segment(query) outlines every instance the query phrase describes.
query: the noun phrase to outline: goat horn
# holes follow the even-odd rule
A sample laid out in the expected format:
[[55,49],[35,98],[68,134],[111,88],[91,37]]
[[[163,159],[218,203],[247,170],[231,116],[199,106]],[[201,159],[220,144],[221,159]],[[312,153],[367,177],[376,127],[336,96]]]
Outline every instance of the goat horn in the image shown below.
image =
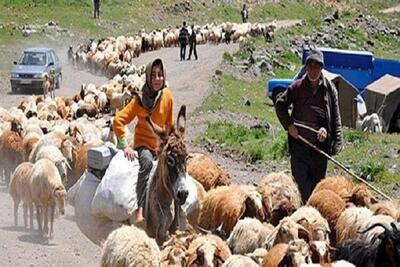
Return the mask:
[[362,234],[367,232],[376,227],[379,226],[385,229],[385,231],[390,231],[390,229],[385,225],[381,223],[378,223],[374,224],[366,229],[362,231],[358,231],[358,233]]
[[206,234],[211,234],[212,232],[211,231],[206,229],[199,226],[197,226],[197,228],[201,233]]
[[65,162],[67,166],[71,171],[72,169],[68,161],[69,160],[65,160]]
[[397,233],[400,233],[399,229],[398,229],[396,224],[393,222],[391,224],[392,229]]

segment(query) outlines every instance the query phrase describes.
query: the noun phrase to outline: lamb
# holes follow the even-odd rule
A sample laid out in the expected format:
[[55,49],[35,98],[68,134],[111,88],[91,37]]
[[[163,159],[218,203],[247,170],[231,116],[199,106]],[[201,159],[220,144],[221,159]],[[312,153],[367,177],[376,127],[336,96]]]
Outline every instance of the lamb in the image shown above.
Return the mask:
[[107,121],[106,120],[106,124],[102,129],[102,134],[101,140],[104,142],[109,142],[115,144],[113,145],[117,145],[117,138],[114,132],[112,124],[112,120],[111,119]]
[[178,267],[185,266],[186,262],[186,254],[190,244],[197,236],[194,234],[187,231],[182,232],[178,230],[172,235],[171,235],[170,239],[164,242],[161,248],[161,266],[166,267]]
[[289,217],[284,217],[280,222],[268,236],[265,240],[265,247],[268,249],[272,248],[275,245],[281,243],[289,243],[289,241],[301,238],[308,241],[310,240],[310,234],[304,227],[299,224],[295,222]]
[[322,241],[327,241],[329,244],[329,238],[330,230],[329,225],[326,219],[322,217],[322,216],[318,210],[312,207],[308,206],[303,206],[294,212],[290,217],[293,221],[303,226],[306,230],[310,232],[313,240]]
[[391,216],[394,220],[399,221],[400,221],[400,200],[395,200],[391,201],[384,201],[373,204],[370,208],[374,214],[375,215],[386,215]]
[[262,205],[261,195],[257,192],[255,187],[243,185],[231,185],[229,186],[223,186],[210,190],[202,203],[202,208],[200,212],[199,225],[202,228],[209,230],[213,230],[217,228],[221,225],[226,234],[230,234],[233,228],[239,219],[246,217],[254,217],[263,221],[269,216],[266,213],[266,208]]
[[[46,235],[49,234],[49,238],[53,239],[53,227],[55,207],[57,207],[61,214],[64,215],[65,211],[65,206],[66,191],[62,183],[60,175],[56,167],[53,162],[47,159],[41,159],[33,165],[32,174],[32,180],[30,189],[32,195],[32,199],[36,206],[37,220],[40,232]],[[48,210],[50,207],[50,233],[48,226]],[[44,216],[44,226],[42,229],[42,219]]]
[[229,248],[223,240],[217,236],[209,234],[205,235],[202,235],[194,239],[191,243],[188,249],[187,254],[187,262],[185,266],[198,266],[200,265],[220,267],[231,255]]
[[93,118],[97,118],[99,111],[96,105],[91,103],[87,103],[83,101],[79,101],[81,102],[78,102],[78,108],[75,114],[76,118],[78,118],[82,117],[86,114],[88,117]]
[[36,162],[41,159],[46,158],[52,161],[55,165],[56,166],[59,173],[64,184],[68,184],[67,177],[68,168],[69,169],[71,169],[71,167],[66,159],[61,152],[57,147],[52,145],[48,145],[41,148],[39,152],[37,153],[35,161]]
[[11,176],[11,172],[23,161],[24,153],[23,147],[22,132],[22,128],[21,124],[18,120],[14,119],[11,122],[11,130],[6,130],[1,134],[0,139],[0,156],[1,160],[0,165],[5,171],[5,180],[6,184],[8,184]]
[[[378,236],[384,232],[384,229],[391,229],[391,224],[395,222],[394,221],[392,217],[385,215],[375,215],[371,217],[364,221],[358,232],[358,239],[363,240],[369,242],[374,242]],[[382,229],[381,227],[372,229],[367,231],[366,229],[368,229],[372,226],[378,224],[382,225]]]
[[204,154],[198,153],[190,153],[187,162],[187,170],[190,175],[202,184],[205,190],[207,191],[218,186],[229,185],[231,183],[229,174],[223,171],[219,166],[215,164],[215,161],[211,159],[211,158]]
[[132,96],[130,92],[127,90],[122,93],[119,93],[113,92],[111,96],[110,103],[110,110],[112,114],[114,114],[118,111],[123,109],[126,103],[130,100]]
[[24,223],[25,227],[27,227],[27,220],[28,208],[29,206],[30,220],[30,228],[33,229],[33,204],[30,189],[31,178],[32,174],[33,164],[28,162],[24,162],[17,166],[12,176],[9,187],[9,195],[13,198],[14,204],[14,222],[17,227],[18,223],[18,207],[21,199],[23,203]]
[[233,229],[227,241],[227,243],[232,252],[232,253],[245,255],[247,253],[251,253],[258,248],[262,248],[268,235],[273,231],[274,227],[270,224],[262,224],[259,220],[252,218],[245,218],[240,220],[239,220]]
[[312,194],[308,200],[307,204],[316,208],[328,222],[331,230],[331,241],[335,241],[335,226],[339,217],[346,207],[345,201],[338,196],[335,192],[328,190],[321,190]]
[[40,139],[37,143],[32,150],[31,154],[29,156],[29,161],[34,163],[38,152],[40,151],[42,147],[49,145],[53,145],[59,148],[60,148],[63,141],[67,138],[65,134],[64,133],[56,132],[50,132],[50,133],[43,136]]
[[267,254],[264,258],[261,265],[263,267],[269,267],[290,266],[299,266],[304,263],[311,263],[311,257],[310,250],[308,244],[304,240],[300,239],[292,240],[287,244],[278,244],[273,247]]
[[23,160],[25,161],[29,161],[29,156],[33,148],[38,142],[41,137],[37,133],[33,132],[31,132],[24,136],[23,141],[23,149],[24,153]]
[[43,76],[43,83],[42,87],[43,91],[43,97],[46,98],[48,93],[50,93],[50,97],[54,99],[55,97],[55,90],[54,73],[50,72],[51,73],[44,73]]
[[223,267],[258,267],[259,265],[250,258],[246,256],[240,255],[233,255],[229,257],[222,266]]
[[263,193],[263,199],[271,198],[272,204],[272,215],[271,222],[273,225],[277,225],[281,219],[293,213],[297,209],[301,206],[301,198],[299,190],[297,185],[293,179],[289,176],[283,173],[271,173],[261,180],[258,187],[259,191],[263,191],[263,187],[268,186],[270,194]]
[[336,237],[336,242],[337,242],[349,239],[357,239],[357,234],[360,230],[363,224],[371,218],[373,214],[368,208],[364,207],[350,207],[345,209],[339,217],[337,223],[335,227]]
[[161,259],[160,255],[160,251],[154,239],[149,238],[144,231],[132,225],[128,227],[124,225],[110,233],[102,248],[101,267],[126,267],[147,266],[152,267],[150,266],[158,267]]
[[324,189],[333,191],[337,194],[344,200],[347,202],[351,202],[358,206],[366,206],[368,207],[377,202],[372,193],[366,185],[362,184],[357,185],[352,182],[348,179],[342,176],[334,176],[332,177],[327,177],[320,181],[317,185],[313,191],[313,193]]
[[310,242],[309,243],[312,262],[316,262],[324,266],[326,265],[324,264],[329,264],[331,261],[331,252],[335,249],[329,245],[326,241],[312,241]]

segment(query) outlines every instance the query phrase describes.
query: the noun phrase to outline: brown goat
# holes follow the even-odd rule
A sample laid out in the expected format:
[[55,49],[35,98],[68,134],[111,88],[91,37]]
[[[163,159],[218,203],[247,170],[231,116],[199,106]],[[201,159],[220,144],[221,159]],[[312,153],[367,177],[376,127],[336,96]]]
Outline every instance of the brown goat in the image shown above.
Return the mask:
[[21,123],[18,120],[14,119],[11,122],[11,130],[5,130],[0,137],[0,159],[1,157],[0,166],[5,170],[5,181],[8,185],[11,176],[11,172],[23,161],[24,155]]
[[190,245],[187,254],[188,255],[187,260],[186,267],[197,266],[210,266],[221,267],[223,264],[231,255],[229,248],[225,242],[219,237],[214,235],[209,234],[200,236],[193,240]]
[[334,242],[336,236],[335,229],[336,224],[339,217],[346,207],[345,201],[338,195],[334,192],[329,190],[320,190],[320,191],[313,193],[306,204],[315,207],[328,222],[329,226],[331,230],[331,242],[335,243]]
[[344,200],[348,203],[349,201],[357,206],[364,206],[368,207],[377,202],[372,193],[366,185],[362,184],[354,184],[351,180],[346,178],[343,176],[330,176],[332,177],[327,177],[320,181],[317,185],[313,191],[313,193],[317,192],[321,190],[330,190],[334,192],[340,196]]
[[17,227],[18,223],[18,207],[21,200],[23,201],[24,224],[27,228],[27,221],[28,209],[29,207],[30,219],[30,228],[33,229],[33,202],[30,189],[30,186],[32,174],[33,164],[29,162],[24,162],[17,166],[15,170],[11,179],[9,189],[9,193],[13,199],[14,203],[14,222]]
[[204,154],[198,153],[190,153],[189,156],[187,166],[189,175],[190,175],[202,184],[205,190],[207,191],[218,186],[229,185],[231,183],[229,174],[225,172],[208,156]]
[[[264,201],[268,201],[269,198],[272,203],[272,213],[271,224],[277,225],[281,219],[292,214],[293,212],[301,206],[301,198],[299,190],[297,185],[293,178],[283,173],[271,173],[261,180],[258,187],[263,196]],[[270,189],[268,191],[264,191],[263,187],[267,187]],[[270,195],[266,194],[270,191]]]
[[223,186],[210,190],[202,203],[202,207],[199,220],[199,226],[207,230],[214,230],[221,226],[225,233],[229,235],[238,221],[242,218],[247,217],[254,217],[262,221],[269,217],[266,213],[261,196],[255,187],[244,185],[232,185],[228,186]]

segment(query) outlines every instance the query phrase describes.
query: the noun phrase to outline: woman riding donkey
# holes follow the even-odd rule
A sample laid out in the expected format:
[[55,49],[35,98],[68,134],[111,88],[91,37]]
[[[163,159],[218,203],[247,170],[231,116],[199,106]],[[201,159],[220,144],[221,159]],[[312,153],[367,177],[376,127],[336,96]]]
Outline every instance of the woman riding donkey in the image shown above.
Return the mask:
[[[134,223],[140,226],[144,226],[143,207],[145,199],[145,195],[146,187],[150,172],[153,166],[153,159],[155,158],[159,143],[158,137],[156,136],[146,120],[146,116],[150,118],[152,122],[168,132],[173,128],[173,108],[174,102],[171,90],[165,86],[166,74],[165,68],[161,59],[157,59],[148,64],[146,68],[146,81],[141,91],[135,94],[133,99],[124,109],[117,113],[114,119],[113,127],[118,140],[117,147],[124,150],[125,155],[130,161],[135,159],[134,149],[137,151],[140,168],[136,188],[138,203],[138,208],[135,212],[134,217]],[[125,125],[129,124],[136,116],[138,120],[135,130],[134,137],[133,148],[129,145],[125,135]]]

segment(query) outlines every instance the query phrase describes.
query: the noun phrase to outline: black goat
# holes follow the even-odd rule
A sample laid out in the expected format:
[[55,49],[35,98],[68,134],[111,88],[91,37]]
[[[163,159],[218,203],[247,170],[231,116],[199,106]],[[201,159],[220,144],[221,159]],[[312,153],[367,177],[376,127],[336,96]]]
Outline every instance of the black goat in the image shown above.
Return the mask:
[[346,240],[338,243],[337,248],[332,255],[332,261],[342,260],[346,260],[352,263],[358,267],[396,267],[400,266],[400,232],[395,223],[391,223],[392,229],[388,229],[384,224],[377,223],[366,229],[363,233],[367,232],[372,229],[378,226],[382,227],[386,230],[381,234],[371,243],[361,240]]

